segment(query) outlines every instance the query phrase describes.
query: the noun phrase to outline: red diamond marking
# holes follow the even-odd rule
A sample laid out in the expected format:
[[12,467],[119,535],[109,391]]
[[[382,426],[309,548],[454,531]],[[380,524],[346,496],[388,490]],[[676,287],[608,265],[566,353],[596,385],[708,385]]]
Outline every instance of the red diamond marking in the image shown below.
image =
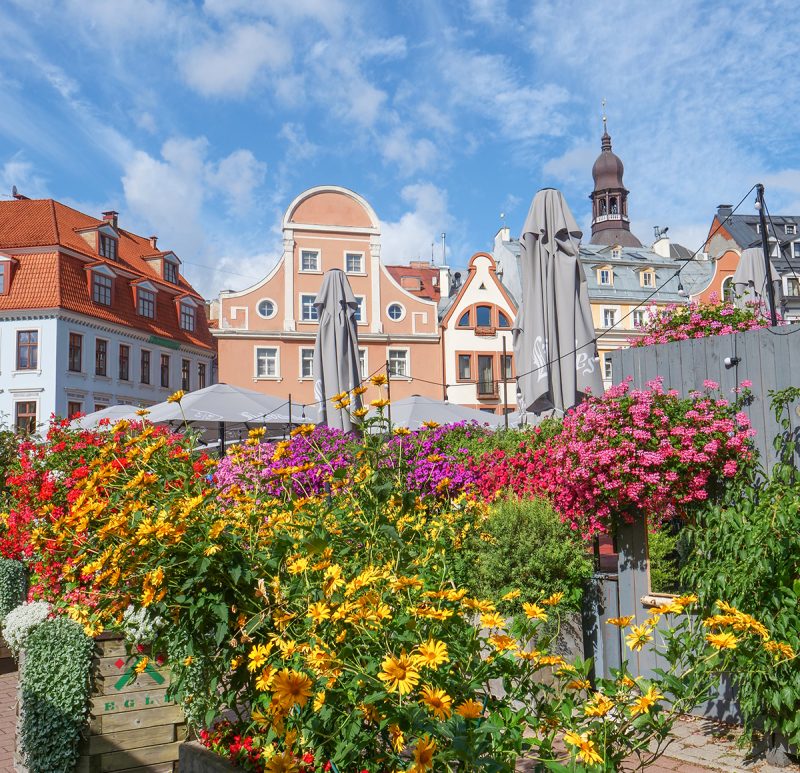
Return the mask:
[[122,669],[125,664],[125,662],[123,659],[119,658],[114,664],[118,669]]

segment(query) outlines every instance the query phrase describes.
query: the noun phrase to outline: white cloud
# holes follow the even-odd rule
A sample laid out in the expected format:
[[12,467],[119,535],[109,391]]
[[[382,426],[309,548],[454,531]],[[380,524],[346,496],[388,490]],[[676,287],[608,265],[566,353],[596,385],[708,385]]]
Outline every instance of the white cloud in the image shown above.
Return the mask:
[[430,183],[416,183],[404,187],[400,192],[401,198],[411,207],[396,220],[382,223],[382,261],[389,264],[406,263],[412,260],[429,258],[432,244],[437,255],[441,254],[439,244],[442,232],[454,224],[454,219],[448,209],[448,197],[446,191]]
[[278,136],[287,141],[287,155],[291,162],[308,160],[315,156],[319,150],[318,146],[308,139],[305,128],[302,124],[298,123],[289,122],[282,125]]
[[591,180],[591,169],[598,154],[599,149],[596,143],[592,145],[585,143],[571,147],[560,156],[548,160],[543,167],[544,175],[554,181],[586,185],[587,179]]
[[421,170],[429,170],[437,160],[438,152],[436,147],[432,141],[426,138],[413,138],[408,127],[400,126],[386,133],[379,139],[381,150],[384,160],[396,164],[402,175],[409,176]]
[[0,189],[3,195],[9,195],[14,185],[20,193],[30,198],[41,198],[49,196],[47,183],[34,169],[33,164],[27,160],[22,152],[18,152],[5,161],[0,169]]
[[232,210],[243,212],[252,206],[253,192],[263,183],[266,173],[267,165],[257,160],[250,150],[240,149],[235,151],[215,165],[206,169],[206,180],[208,185],[219,190],[229,200],[229,205]]
[[468,5],[468,12],[473,21],[482,24],[495,28],[501,27],[507,30],[511,22],[508,12],[506,0],[469,0]]
[[287,65],[291,57],[291,49],[285,37],[270,24],[262,22],[254,25],[234,25],[186,52],[180,58],[180,66],[188,84],[204,96],[231,97],[240,97],[249,93],[261,71],[276,71]]

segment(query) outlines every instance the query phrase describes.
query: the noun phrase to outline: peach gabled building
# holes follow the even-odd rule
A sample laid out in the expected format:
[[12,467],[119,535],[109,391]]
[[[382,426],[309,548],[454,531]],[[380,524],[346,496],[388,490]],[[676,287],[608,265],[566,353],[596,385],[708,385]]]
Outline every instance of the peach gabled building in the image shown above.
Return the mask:
[[90,412],[115,404],[148,405],[160,402],[178,389],[191,390],[213,384],[215,355],[202,297],[180,275],[180,260],[173,252],[158,249],[155,237],[141,237],[120,227],[116,212],[105,212],[101,220],[49,199],[35,200],[16,194],[14,200],[0,201],[0,425],[12,425],[22,430],[33,429],[54,414],[61,416]]
[[290,394],[294,403],[308,405],[314,402],[313,353],[318,322],[314,301],[325,271],[334,268],[343,269],[360,304],[359,335],[362,377],[384,370],[387,361],[391,372],[393,401],[414,394],[441,397],[442,368],[436,298],[419,297],[403,287],[403,278],[396,279],[381,262],[381,224],[371,206],[361,195],[339,186],[318,186],[301,193],[289,206],[283,218],[283,253],[272,271],[258,283],[239,292],[223,291],[219,299],[219,328],[212,331],[219,346],[219,380],[288,399]]

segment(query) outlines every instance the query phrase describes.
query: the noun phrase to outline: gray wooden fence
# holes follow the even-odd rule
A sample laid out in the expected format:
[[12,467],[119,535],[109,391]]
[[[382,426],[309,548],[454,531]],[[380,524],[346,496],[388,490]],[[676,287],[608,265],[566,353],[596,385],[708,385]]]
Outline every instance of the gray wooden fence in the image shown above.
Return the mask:
[[[733,399],[732,390],[744,381],[751,381],[752,402],[744,408],[756,432],[754,440],[764,469],[768,471],[777,460],[773,442],[781,430],[771,409],[769,391],[800,385],[800,334],[800,324],[617,351],[611,354],[615,384],[630,376],[633,386],[645,388],[648,382],[660,377],[665,389],[676,389],[683,397],[695,390],[703,391],[706,379],[718,383],[723,396]],[[588,649],[594,657],[595,673],[606,677],[626,659],[633,674],[648,677],[660,665],[648,647],[634,654],[623,643],[618,629],[604,623],[610,617],[632,615],[636,624],[642,624],[649,615],[649,609],[658,601],[651,596],[646,526],[643,522],[620,528],[617,538],[619,555],[617,576],[601,573],[594,576],[588,595],[584,620]],[[724,679],[716,696],[697,711],[701,715],[736,721],[740,717],[730,682]],[[792,431],[800,429],[800,417],[792,405],[791,417]]]

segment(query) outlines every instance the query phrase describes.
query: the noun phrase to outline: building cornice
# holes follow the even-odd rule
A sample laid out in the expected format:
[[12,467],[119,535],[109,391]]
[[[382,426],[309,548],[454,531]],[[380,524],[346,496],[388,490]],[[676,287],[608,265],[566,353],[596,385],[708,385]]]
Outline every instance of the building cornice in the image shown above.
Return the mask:
[[[309,333],[289,331],[261,331],[227,328],[223,329],[212,329],[210,332],[215,339],[259,339],[273,341],[300,342],[315,342],[317,333]],[[439,333],[396,334],[368,333],[359,334],[358,339],[360,343],[404,343],[437,342],[441,339]]]

